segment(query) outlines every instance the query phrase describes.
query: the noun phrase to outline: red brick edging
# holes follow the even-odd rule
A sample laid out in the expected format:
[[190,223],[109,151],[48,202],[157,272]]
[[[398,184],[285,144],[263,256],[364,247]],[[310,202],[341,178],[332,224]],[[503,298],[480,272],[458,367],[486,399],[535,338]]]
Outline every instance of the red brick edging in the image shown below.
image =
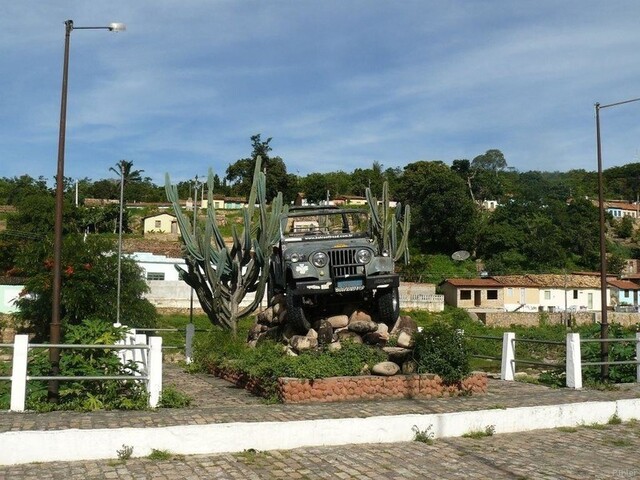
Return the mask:
[[[299,403],[328,402],[352,400],[376,400],[406,398],[421,398],[425,399],[487,393],[487,378],[485,373],[474,373],[459,384],[445,385],[438,375],[427,374],[396,375],[387,377],[377,376],[335,377],[319,379],[278,378],[276,393],[282,403]],[[213,367],[212,373],[257,395],[266,396],[267,392],[260,380],[241,372]]]

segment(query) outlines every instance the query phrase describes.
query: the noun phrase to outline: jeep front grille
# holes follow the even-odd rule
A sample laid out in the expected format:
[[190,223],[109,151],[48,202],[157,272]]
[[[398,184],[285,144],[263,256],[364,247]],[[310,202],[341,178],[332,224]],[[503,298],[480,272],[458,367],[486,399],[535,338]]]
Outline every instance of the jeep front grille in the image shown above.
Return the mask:
[[332,275],[333,278],[353,276],[354,275],[360,275],[364,274],[364,266],[356,261],[356,249],[337,249],[329,251]]

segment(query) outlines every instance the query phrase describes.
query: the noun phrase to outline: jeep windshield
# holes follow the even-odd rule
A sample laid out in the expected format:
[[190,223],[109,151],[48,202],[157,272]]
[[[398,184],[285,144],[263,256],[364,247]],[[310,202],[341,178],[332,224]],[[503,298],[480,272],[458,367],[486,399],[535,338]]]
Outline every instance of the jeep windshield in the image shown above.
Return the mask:
[[352,209],[301,210],[291,211],[281,219],[281,233],[284,240],[293,241],[321,240],[331,238],[341,238],[364,237],[369,236],[369,217],[367,211]]

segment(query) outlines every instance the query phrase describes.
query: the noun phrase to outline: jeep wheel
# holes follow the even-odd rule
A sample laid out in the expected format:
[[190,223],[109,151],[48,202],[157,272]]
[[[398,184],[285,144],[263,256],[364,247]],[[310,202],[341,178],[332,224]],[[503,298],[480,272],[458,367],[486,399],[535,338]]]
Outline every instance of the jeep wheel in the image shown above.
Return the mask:
[[302,334],[306,334],[311,329],[311,325],[307,319],[303,307],[303,300],[301,296],[291,293],[290,289],[287,287],[286,295],[287,319],[298,332]]
[[392,328],[397,320],[400,308],[399,301],[399,293],[397,287],[393,287],[382,290],[378,290],[375,297],[380,322],[384,323]]

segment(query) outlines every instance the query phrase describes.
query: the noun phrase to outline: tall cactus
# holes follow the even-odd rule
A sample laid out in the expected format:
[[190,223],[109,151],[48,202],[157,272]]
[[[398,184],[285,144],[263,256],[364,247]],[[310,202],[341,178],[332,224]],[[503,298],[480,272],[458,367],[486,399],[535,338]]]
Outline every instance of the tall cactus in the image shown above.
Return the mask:
[[[394,215],[390,214],[388,187],[388,182],[385,181],[383,185],[382,199],[379,206],[377,200],[372,194],[370,188],[366,188],[366,197],[371,214],[373,235],[377,243],[380,255],[384,250],[389,251],[396,262],[404,256],[405,263],[409,263],[408,239],[410,228],[410,205],[406,205],[403,213],[401,203],[397,203]],[[402,237],[398,242],[398,236]]]
[[[269,214],[266,201],[266,176],[261,170],[261,158],[257,156],[247,208],[243,209],[243,232],[239,235],[235,225],[232,226],[232,240],[228,246],[217,225],[213,199],[213,171],[209,169],[208,180],[208,200],[207,217],[204,232],[196,225],[195,231],[189,220],[179,206],[177,188],[171,184],[169,174],[165,175],[165,186],[167,197],[172,204],[180,229],[187,270],[176,266],[181,279],[194,289],[203,309],[213,324],[236,333],[238,320],[254,312],[263,298],[267,281],[270,249],[277,240],[279,231],[278,219],[284,208],[281,191],[273,200]],[[251,304],[241,308],[240,304],[248,292],[256,292]]]

